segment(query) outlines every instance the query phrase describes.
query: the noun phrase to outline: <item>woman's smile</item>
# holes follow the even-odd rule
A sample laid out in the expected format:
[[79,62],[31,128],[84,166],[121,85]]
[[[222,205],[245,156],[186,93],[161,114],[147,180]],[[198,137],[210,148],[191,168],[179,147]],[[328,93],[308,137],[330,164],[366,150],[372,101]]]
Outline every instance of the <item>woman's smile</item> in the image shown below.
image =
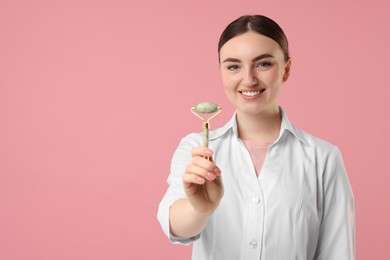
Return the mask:
[[262,95],[261,94],[266,90],[264,87],[263,89],[255,90],[249,90],[239,91],[240,95],[241,93],[242,95],[245,99],[253,99],[258,97]]

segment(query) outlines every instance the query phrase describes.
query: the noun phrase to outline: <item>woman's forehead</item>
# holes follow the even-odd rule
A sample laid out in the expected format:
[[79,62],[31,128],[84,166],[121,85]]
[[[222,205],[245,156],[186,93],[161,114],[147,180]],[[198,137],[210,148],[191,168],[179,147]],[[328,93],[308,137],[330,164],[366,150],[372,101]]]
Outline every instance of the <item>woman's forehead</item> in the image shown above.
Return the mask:
[[279,56],[283,57],[283,53],[278,43],[272,39],[268,37],[261,34],[254,32],[250,31],[243,34],[237,36],[231,39],[225,43],[222,47],[220,51],[220,57],[223,58],[230,56],[245,57],[251,57],[260,55],[268,53],[273,55],[271,56],[279,57]]

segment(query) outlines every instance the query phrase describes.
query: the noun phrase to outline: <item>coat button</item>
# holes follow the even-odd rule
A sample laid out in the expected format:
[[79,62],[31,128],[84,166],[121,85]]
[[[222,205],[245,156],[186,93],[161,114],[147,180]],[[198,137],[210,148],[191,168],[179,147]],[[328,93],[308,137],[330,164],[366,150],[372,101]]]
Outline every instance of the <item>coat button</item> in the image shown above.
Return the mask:
[[258,204],[260,202],[260,198],[256,197],[253,197],[252,200],[253,203]]
[[251,248],[255,249],[256,247],[257,249],[257,242],[254,238],[253,240],[251,240],[249,244]]

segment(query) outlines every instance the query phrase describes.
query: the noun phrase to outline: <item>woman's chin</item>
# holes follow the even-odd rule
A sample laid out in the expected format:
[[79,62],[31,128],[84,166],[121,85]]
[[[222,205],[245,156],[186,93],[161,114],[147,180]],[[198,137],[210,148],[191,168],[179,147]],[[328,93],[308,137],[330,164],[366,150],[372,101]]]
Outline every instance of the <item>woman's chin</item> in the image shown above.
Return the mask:
[[247,104],[243,106],[237,106],[237,109],[238,113],[249,116],[255,116],[266,113],[272,113],[276,111],[277,113],[279,110],[278,105],[270,105],[266,106],[262,104],[253,104],[249,105]]

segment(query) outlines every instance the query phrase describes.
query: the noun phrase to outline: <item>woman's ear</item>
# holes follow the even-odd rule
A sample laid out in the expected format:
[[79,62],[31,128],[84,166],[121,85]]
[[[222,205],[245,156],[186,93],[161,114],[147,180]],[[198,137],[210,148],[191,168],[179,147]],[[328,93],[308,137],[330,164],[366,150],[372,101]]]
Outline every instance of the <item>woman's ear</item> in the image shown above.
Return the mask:
[[291,61],[291,60],[290,58],[286,64],[285,69],[285,71],[283,77],[283,82],[287,81],[290,75]]

